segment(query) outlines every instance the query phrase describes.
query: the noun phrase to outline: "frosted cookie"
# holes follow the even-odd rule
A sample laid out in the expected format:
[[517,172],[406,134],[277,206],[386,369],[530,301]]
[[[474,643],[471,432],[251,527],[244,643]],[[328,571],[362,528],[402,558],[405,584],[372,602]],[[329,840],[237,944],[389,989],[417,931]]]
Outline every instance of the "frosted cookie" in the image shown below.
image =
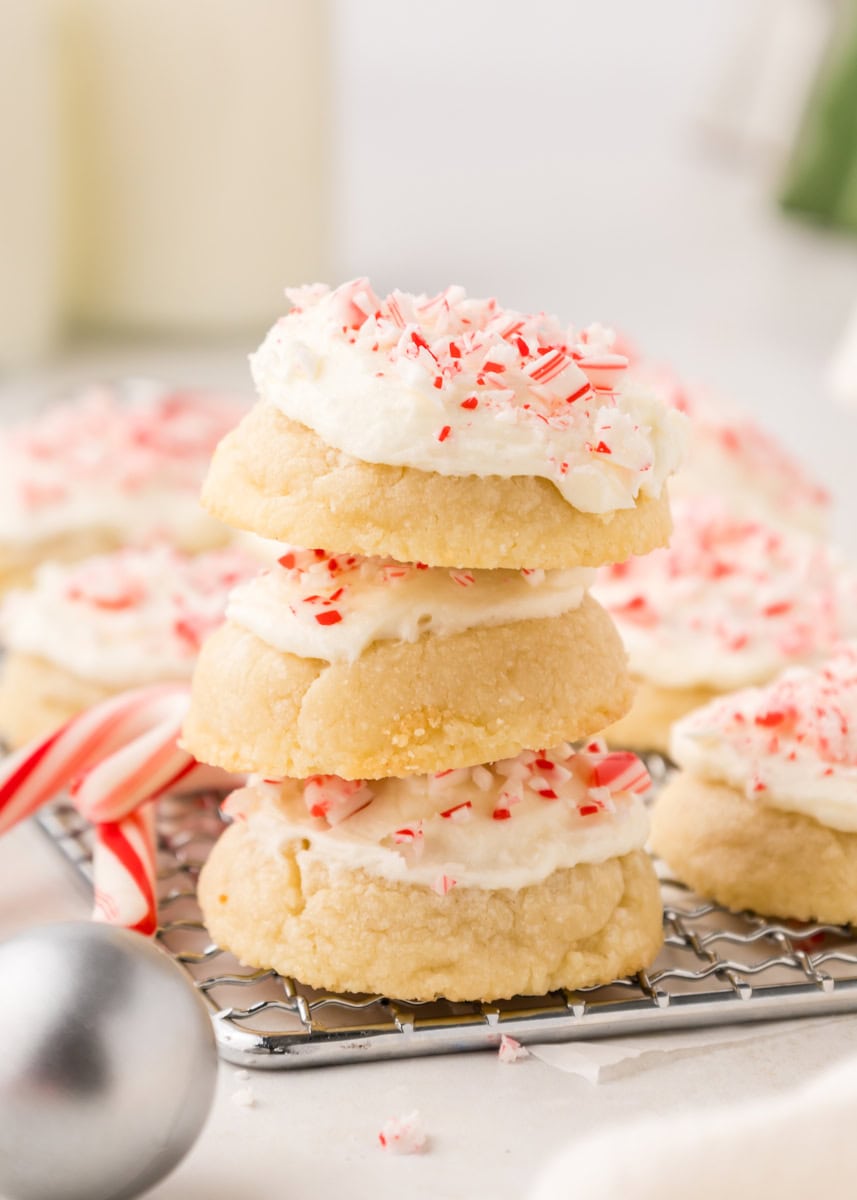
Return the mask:
[[275,325],[251,362],[260,402],[217,450],[202,496],[209,510],[225,522],[275,539],[440,566],[562,568],[614,561],[664,545],[670,533],[666,481],[680,460],[685,419],[650,395],[632,395],[622,388],[627,360],[611,350],[611,335],[597,326],[576,332],[544,314],[521,315],[452,287],[432,298],[395,292],[381,300],[363,279],[331,291],[321,286],[288,292],[294,308]]
[[192,558],[164,546],[147,549],[128,549],[73,564],[46,563],[38,569],[32,587],[8,592],[0,611],[0,633],[8,650],[0,674],[0,737],[14,747],[43,734],[76,713],[119,691],[161,681],[189,679],[202,639],[221,622],[229,588],[258,571],[258,560],[230,549],[208,552]]
[[358,778],[420,773],[448,766],[464,766],[516,753],[524,747],[589,736],[628,710],[632,694],[621,643],[608,616],[585,592],[593,572],[578,567],[564,571],[470,571],[399,564],[390,560],[291,550],[271,569],[235,591],[227,607],[227,623],[205,644],[194,676],[191,706],[184,732],[184,744],[200,760],[231,769],[299,777],[319,773]]
[[652,844],[680,879],[699,893],[734,909],[750,908],[763,914],[836,923],[857,923],[857,650],[848,645],[821,669],[794,668],[765,689],[749,689],[715,701],[682,720],[673,730],[672,754],[682,770],[658,798],[653,819]]
[[629,753],[606,755],[598,743],[576,755],[568,745],[493,764],[408,779],[348,782],[332,777],[254,783],[230,797],[225,807],[235,822],[218,841],[200,877],[199,896],[207,928],[215,940],[249,965],[272,968],[312,986],[340,991],[378,993],[416,1000],[485,1000],[603,983],[651,965],[663,940],[659,886],[644,850],[649,820],[641,796],[650,783],[642,765]]
[[831,497],[773,433],[709,389],[682,384],[670,370],[635,361],[629,372],[629,386],[652,392],[665,403],[688,416],[690,423],[687,450],[683,464],[671,484],[671,497],[717,497],[739,516],[771,524],[794,528],[820,538],[829,533]]
[[632,712],[607,735],[613,744],[667,752],[671,723],[718,694],[768,681],[791,664],[822,659],[854,624],[857,576],[845,567],[836,552],[804,534],[733,515],[721,501],[684,498],[673,502],[675,525],[670,547],[642,558],[602,568],[593,592],[617,623],[638,688]]
[[193,553],[225,543],[231,535],[199,506],[198,490],[215,445],[247,409],[240,401],[201,393],[167,390],[152,384],[128,383],[118,390],[92,388],[77,400],[47,408],[30,422],[0,430],[0,589],[26,581],[40,561],[70,561],[125,545],[165,540]]

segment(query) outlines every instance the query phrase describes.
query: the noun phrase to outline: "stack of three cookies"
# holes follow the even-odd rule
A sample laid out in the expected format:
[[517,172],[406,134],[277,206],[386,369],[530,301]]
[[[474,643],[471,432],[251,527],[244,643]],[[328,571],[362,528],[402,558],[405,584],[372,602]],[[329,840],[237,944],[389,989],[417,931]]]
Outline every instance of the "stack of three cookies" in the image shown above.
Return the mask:
[[218,448],[203,497],[209,508],[229,523],[275,539],[328,549],[285,549],[278,564],[232,594],[225,624],[202,649],[184,739],[197,758],[253,776],[226,804],[233,819],[200,877],[200,900],[211,935],[243,960],[330,990],[387,993],[408,999],[491,999],[606,981],[650,964],[661,942],[658,883],[646,854],[645,769],[631,754],[610,754],[590,736],[628,711],[631,691],[622,645],[609,618],[588,594],[593,567],[661,546],[670,532],[664,483],[677,459],[682,420],[645,398],[620,392],[624,364],[600,329],[577,335],[541,314],[526,317],[451,289],[431,299],[394,293],[382,301],[360,280],[336,290],[302,289],[253,360],[260,404]]

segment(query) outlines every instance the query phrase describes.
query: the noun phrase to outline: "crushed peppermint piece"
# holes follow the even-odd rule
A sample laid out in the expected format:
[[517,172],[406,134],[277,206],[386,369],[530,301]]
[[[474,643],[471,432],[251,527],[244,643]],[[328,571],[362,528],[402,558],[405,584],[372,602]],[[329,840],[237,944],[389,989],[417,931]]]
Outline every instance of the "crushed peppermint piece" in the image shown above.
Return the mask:
[[498,1057],[500,1062],[504,1064],[510,1064],[524,1059],[530,1056],[530,1052],[519,1042],[515,1039],[507,1035],[502,1035],[498,1050]]
[[303,785],[303,795],[305,804],[311,816],[321,818],[331,826],[337,825],[367,806],[371,802],[374,793],[368,783],[360,780],[346,780],[333,775],[318,775],[308,778]]
[[319,624],[324,626],[336,624],[342,621],[342,616],[336,609],[329,609],[315,614],[315,619]]
[[419,1112],[415,1110],[405,1116],[389,1118],[384,1124],[378,1134],[378,1142],[382,1149],[397,1155],[408,1155],[422,1153],[428,1148],[428,1139],[423,1127]]
[[439,896],[446,896],[456,885],[457,881],[451,877],[444,874],[436,879],[432,885],[432,890],[436,892]]
[[472,801],[467,800],[440,812],[440,817],[444,819],[457,820],[465,819],[472,815],[473,806]]
[[232,1093],[231,1099],[233,1104],[238,1107],[249,1108],[255,1107],[256,1103],[255,1095],[250,1086],[238,1089]]

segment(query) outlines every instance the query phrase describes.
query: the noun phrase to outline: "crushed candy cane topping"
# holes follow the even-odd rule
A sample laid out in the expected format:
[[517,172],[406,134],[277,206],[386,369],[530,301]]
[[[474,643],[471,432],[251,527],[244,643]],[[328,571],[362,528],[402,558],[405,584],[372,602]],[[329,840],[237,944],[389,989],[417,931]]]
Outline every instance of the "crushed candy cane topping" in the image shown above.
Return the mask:
[[0,609],[0,634],[11,652],[37,656],[83,679],[121,688],[164,680],[189,678],[202,641],[222,622],[228,593],[236,584],[259,571],[258,559],[231,548],[191,557],[164,545],[145,549],[131,548],[70,564],[45,563],[38,569],[32,587],[10,591]]
[[329,661],[355,661],[371,643],[384,640],[414,641],[427,631],[443,636],[474,627],[542,617],[555,617],[579,607],[595,572],[584,568],[547,572],[504,570],[449,570],[374,558],[284,547],[277,564],[233,592],[227,610],[229,619],[282,652]]
[[823,535],[830,520],[831,494],[808,474],[803,464],[791,454],[778,438],[728,401],[702,386],[685,384],[668,368],[656,366],[632,356],[629,368],[629,387],[651,391],[667,404],[689,417],[690,429],[686,459],[671,485],[671,496],[718,496],[737,514],[773,524],[793,527],[815,535]]
[[74,400],[48,407],[32,421],[0,431],[0,535],[11,540],[52,536],[87,526],[118,530],[129,540],[178,537],[213,524],[198,505],[198,492],[216,443],[239,421],[247,406],[238,399],[190,391],[171,390],[151,383],[130,381],[119,388],[93,387]]
[[628,651],[631,669],[639,677],[662,687],[706,686],[722,691],[768,680],[787,665],[823,657],[843,637],[857,630],[857,573],[846,567],[836,551],[801,533],[732,514],[720,500],[687,498],[673,502],[674,529],[669,548],[600,569],[594,593],[615,619]]
[[544,878],[557,869],[586,861],[597,862],[637,848],[645,842],[647,822],[641,798],[650,788],[650,778],[642,762],[629,752],[608,752],[599,739],[576,752],[568,743],[550,750],[524,751],[512,760],[401,779],[353,781],[318,775],[307,780],[256,781],[230,796],[224,807],[230,816],[245,818],[261,838],[280,844],[298,841],[306,848],[301,853],[322,858],[330,864],[358,865],[373,874],[420,883],[443,897],[456,887],[521,887]]
[[421,1153],[427,1149],[428,1139],[423,1127],[419,1112],[415,1110],[405,1116],[389,1118],[384,1124],[378,1134],[378,1143],[382,1149],[397,1155],[407,1155]]
[[805,814],[832,828],[857,833],[857,646],[849,642],[819,668],[790,668],[768,687],[747,689],[715,700],[677,723],[673,730],[672,752],[679,765],[703,778],[726,782],[762,803]]
[[326,442],[365,461],[415,467],[448,475],[531,475],[550,479],[570,504],[585,511],[606,512],[633,506],[640,493],[658,497],[665,480],[678,466],[683,440],[683,418],[651,397],[634,398],[623,389],[628,360],[614,348],[614,333],[596,324],[577,330],[544,313],[525,314],[502,308],[496,300],[468,298],[461,287],[451,287],[433,297],[397,292],[378,297],[364,278],[331,290],[322,286],[286,290],[293,309],[275,325],[251,362],[260,397],[320,435]]

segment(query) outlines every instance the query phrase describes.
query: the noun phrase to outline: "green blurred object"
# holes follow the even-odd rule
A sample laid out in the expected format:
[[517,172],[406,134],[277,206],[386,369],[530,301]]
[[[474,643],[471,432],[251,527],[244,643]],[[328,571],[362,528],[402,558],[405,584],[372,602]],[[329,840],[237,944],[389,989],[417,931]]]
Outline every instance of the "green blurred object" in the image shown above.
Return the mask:
[[841,17],[828,54],[810,99],[781,192],[781,202],[784,208],[810,217],[822,223],[857,232],[857,0],[848,0],[842,6]]

